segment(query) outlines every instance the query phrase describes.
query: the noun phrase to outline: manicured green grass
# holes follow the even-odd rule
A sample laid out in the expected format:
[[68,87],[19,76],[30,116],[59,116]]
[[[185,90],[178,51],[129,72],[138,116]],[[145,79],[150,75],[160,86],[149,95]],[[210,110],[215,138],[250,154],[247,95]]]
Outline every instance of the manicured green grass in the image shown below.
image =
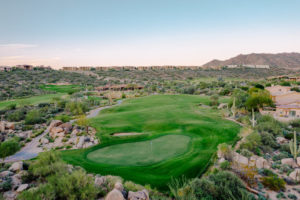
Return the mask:
[[41,103],[46,103],[51,102],[51,100],[55,97],[62,97],[66,95],[67,94],[61,93],[57,94],[48,94],[37,96],[30,97],[26,98],[17,99],[6,101],[0,101],[0,109],[2,109],[12,104],[17,104],[18,107],[20,104],[24,104],[35,105]]
[[152,164],[172,158],[182,154],[188,150],[188,145],[190,141],[190,137],[183,135],[166,135],[152,140],[148,140],[140,142],[127,143],[114,145],[102,148],[99,149],[88,154],[87,157],[89,160],[94,161],[98,163],[103,163],[115,165],[132,166],[140,166]]
[[[118,106],[104,110],[96,117],[90,120],[92,126],[97,129],[97,134],[101,141],[100,145],[87,149],[63,151],[62,156],[66,162],[84,167],[87,171],[102,174],[109,174],[122,176],[124,179],[133,181],[142,184],[150,184],[155,187],[162,189],[166,188],[169,181],[173,178],[184,176],[191,178],[202,174],[208,167],[211,159],[217,149],[217,145],[221,143],[234,143],[237,139],[237,135],[240,129],[240,126],[228,120],[222,119],[221,115],[218,110],[214,110],[210,108],[198,105],[201,104],[209,104],[209,97],[192,95],[155,95],[134,99],[128,99]],[[124,132],[145,133],[142,135],[118,137],[112,136],[113,133],[121,133]],[[149,145],[152,139],[153,150],[149,149]],[[177,136],[187,136],[185,137],[175,137]]]
[[50,91],[54,91],[60,93],[72,93],[80,91],[83,87],[78,85],[45,85],[41,86],[41,89]]

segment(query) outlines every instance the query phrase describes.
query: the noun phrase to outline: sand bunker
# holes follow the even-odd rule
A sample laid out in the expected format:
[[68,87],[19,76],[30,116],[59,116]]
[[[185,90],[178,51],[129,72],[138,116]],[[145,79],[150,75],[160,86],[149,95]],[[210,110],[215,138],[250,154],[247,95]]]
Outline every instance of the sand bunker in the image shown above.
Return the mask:
[[114,133],[113,136],[119,136],[117,137],[128,136],[137,135],[141,135],[144,133]]

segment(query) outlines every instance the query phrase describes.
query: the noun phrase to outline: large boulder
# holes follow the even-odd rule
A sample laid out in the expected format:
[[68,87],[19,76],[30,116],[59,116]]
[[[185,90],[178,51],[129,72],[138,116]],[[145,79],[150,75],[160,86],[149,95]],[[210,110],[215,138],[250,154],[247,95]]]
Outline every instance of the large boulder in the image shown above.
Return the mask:
[[148,191],[144,189],[145,190],[135,192],[129,191],[128,196],[128,200],[149,200],[149,196]]
[[113,190],[109,192],[105,198],[105,200],[125,200],[123,195],[119,190],[115,189],[113,189]]
[[4,171],[0,173],[0,178],[4,178],[12,175],[14,174],[10,171]]
[[18,187],[17,192],[19,193],[27,189],[29,185],[27,184],[22,184]]
[[81,136],[79,139],[77,144],[76,145],[77,148],[82,148],[84,144],[85,138],[85,136]]
[[296,169],[292,172],[291,172],[289,176],[292,180],[296,181],[300,181],[300,169],[298,168]]
[[22,183],[22,176],[20,174],[16,174],[12,176],[12,182],[13,188],[18,188]]
[[5,200],[15,200],[17,196],[17,193],[14,191],[8,191],[4,193],[3,196]]
[[13,122],[6,122],[5,125],[6,129],[13,130],[15,129],[15,126]]
[[265,168],[269,169],[270,167],[270,165],[267,160],[262,157],[256,156],[251,156],[250,161],[250,166],[255,166],[257,168]]
[[276,142],[279,144],[284,144],[288,142],[288,140],[286,138],[282,137],[276,137]]
[[62,124],[63,124],[63,122],[59,120],[52,120],[49,126],[49,128],[50,132],[53,127],[57,127]]
[[97,175],[95,178],[94,184],[96,185],[94,186],[100,187],[104,185],[107,181],[105,176],[101,176]]
[[297,157],[296,161],[298,166],[300,166],[300,157]]
[[19,137],[23,139],[30,138],[32,135],[32,130],[27,131],[21,132],[17,134],[18,136]]
[[70,133],[70,132],[72,129],[72,124],[70,123],[66,123],[62,124],[59,126],[61,129],[62,127],[65,132],[66,133]]
[[62,147],[64,145],[62,141],[64,139],[61,137],[59,137],[55,139],[53,146],[56,147]]
[[54,127],[52,128],[51,128],[50,132],[50,136],[53,138],[57,137],[59,133],[63,133],[63,135],[64,135],[63,131],[64,133],[64,129],[60,127]]
[[120,191],[121,193],[124,189],[124,188],[121,182],[116,182],[114,186],[114,189],[116,189]]
[[4,133],[5,131],[5,122],[1,121],[0,122],[0,132]]
[[21,171],[23,168],[23,162],[21,161],[19,161],[14,163],[10,166],[9,170],[14,172],[19,171]]
[[297,165],[293,158],[285,158],[281,160],[281,163],[284,165],[285,164],[293,168],[296,168],[297,166]]
[[41,138],[40,142],[43,144],[48,144],[49,142],[50,141],[46,138],[45,137]]
[[233,157],[233,161],[238,164],[241,165],[248,165],[249,162],[247,157],[243,156],[242,155],[235,152]]
[[80,134],[80,130],[76,128],[72,131],[71,136],[72,137],[76,137],[79,132]]

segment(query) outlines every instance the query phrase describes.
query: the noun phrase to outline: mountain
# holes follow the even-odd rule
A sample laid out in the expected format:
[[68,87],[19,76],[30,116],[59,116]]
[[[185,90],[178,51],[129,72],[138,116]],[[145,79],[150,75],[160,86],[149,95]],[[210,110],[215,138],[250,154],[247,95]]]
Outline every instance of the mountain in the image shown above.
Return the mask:
[[300,69],[300,53],[283,53],[273,54],[259,53],[261,54],[255,53],[251,53],[253,54],[247,54],[245,55],[241,54],[237,56],[224,61],[220,60],[213,60],[203,65],[202,67],[211,68],[215,67],[219,67],[229,65],[241,65],[245,64],[256,65],[268,65],[272,67],[277,67],[289,69]]

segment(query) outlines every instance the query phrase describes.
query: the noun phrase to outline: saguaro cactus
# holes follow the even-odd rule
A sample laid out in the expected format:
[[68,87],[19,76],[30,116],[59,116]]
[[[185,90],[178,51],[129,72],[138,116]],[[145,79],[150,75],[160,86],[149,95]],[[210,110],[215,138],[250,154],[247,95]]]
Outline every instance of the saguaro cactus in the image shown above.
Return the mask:
[[298,148],[297,145],[296,131],[294,131],[294,139],[291,140],[289,144],[291,153],[293,155],[295,162],[297,158],[297,157],[300,152],[300,144]]
[[234,119],[236,115],[236,107],[235,103],[236,105],[235,100],[236,102],[235,96],[233,99],[233,103],[231,109],[231,111],[232,113]]
[[254,108],[252,108],[252,119],[250,120],[252,123],[252,127],[255,127],[256,123],[255,117]]

